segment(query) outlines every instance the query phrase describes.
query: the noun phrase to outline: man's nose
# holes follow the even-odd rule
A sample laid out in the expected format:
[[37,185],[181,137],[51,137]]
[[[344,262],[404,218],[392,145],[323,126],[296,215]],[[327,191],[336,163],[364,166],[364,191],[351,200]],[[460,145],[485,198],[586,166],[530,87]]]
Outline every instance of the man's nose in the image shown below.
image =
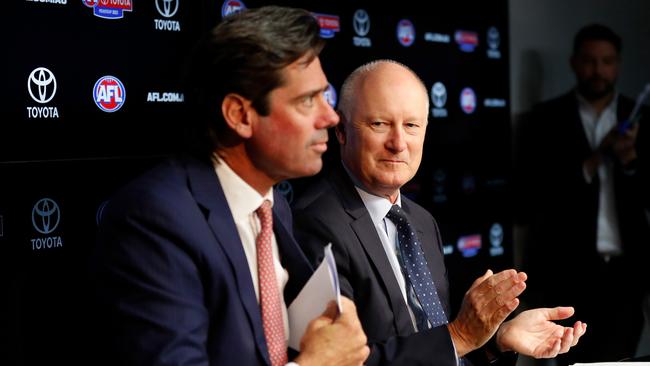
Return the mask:
[[386,142],[386,148],[394,152],[400,152],[406,149],[407,146],[406,141],[405,131],[403,129],[401,125],[395,125],[391,130],[388,138]]
[[316,128],[320,129],[324,129],[332,127],[339,123],[340,118],[333,108],[324,96],[322,93],[318,99],[321,105],[321,109]]

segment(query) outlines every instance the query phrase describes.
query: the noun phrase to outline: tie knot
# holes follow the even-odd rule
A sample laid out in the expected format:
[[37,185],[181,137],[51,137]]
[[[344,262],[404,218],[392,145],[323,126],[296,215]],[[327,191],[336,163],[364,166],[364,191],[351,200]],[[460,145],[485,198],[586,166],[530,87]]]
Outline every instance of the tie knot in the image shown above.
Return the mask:
[[271,202],[268,200],[264,200],[264,201],[256,211],[256,213],[258,216],[260,220],[261,224],[263,228],[271,226],[272,222],[272,213]]
[[392,221],[395,225],[406,224],[407,222],[406,216],[400,206],[394,204],[386,215],[386,217]]

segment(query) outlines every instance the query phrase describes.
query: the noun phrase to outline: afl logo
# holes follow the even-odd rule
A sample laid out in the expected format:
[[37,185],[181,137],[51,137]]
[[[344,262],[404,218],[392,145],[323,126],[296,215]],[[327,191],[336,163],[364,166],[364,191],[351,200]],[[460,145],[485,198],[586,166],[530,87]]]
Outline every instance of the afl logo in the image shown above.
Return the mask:
[[407,47],[413,44],[415,37],[415,30],[414,26],[411,21],[407,20],[408,19],[403,19],[398,23],[397,28],[397,36],[398,40],[403,46]]
[[469,87],[463,89],[460,96],[460,104],[462,109],[466,114],[470,114],[474,112],[476,108],[476,95],[474,91]]
[[39,103],[44,104],[52,100],[56,92],[57,86],[56,79],[51,71],[43,67],[38,67],[31,72],[28,78],[28,91],[33,100]]
[[336,91],[332,85],[328,83],[328,88],[324,91],[324,96],[329,105],[333,108],[335,108],[337,103],[337,95]]
[[436,108],[442,108],[446,105],[447,93],[444,84],[440,82],[436,82],[431,89],[431,99],[433,103]]
[[159,13],[164,17],[168,18],[174,16],[178,10],[180,0],[156,0],[156,7]]
[[353,20],[353,27],[355,31],[358,36],[363,37],[367,35],[369,31],[370,27],[370,20],[367,12],[363,9],[359,9],[354,13]]
[[482,243],[480,234],[473,235],[469,235],[460,237],[457,242],[457,247],[461,252],[463,257],[467,258],[477,255],[482,246]]
[[115,77],[111,76],[104,76],[97,81],[93,89],[93,97],[96,105],[104,112],[114,112],[120,109],[125,104],[126,94],[125,88],[121,81]]
[[42,234],[50,234],[58,227],[60,220],[60,210],[58,204],[53,200],[49,198],[42,198],[33,206],[32,213],[32,223],[35,230]]
[[246,8],[245,4],[241,1],[235,0],[226,0],[223,4],[221,14],[222,12],[222,18],[224,18],[230,15],[238,13],[246,9]]

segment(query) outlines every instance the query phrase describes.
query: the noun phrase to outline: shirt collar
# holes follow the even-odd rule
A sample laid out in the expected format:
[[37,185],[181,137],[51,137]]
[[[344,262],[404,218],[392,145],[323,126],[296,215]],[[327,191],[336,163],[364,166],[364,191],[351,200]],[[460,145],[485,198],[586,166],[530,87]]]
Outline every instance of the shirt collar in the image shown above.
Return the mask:
[[[359,194],[370,215],[373,222],[377,223],[382,221],[390,210],[393,205],[389,200],[384,197],[377,196],[369,193],[360,188],[355,186],[355,188]],[[399,193],[395,204],[401,207],[401,196]]]
[[[587,99],[579,93],[576,88],[575,93],[579,104],[579,108],[590,111],[593,113],[595,113],[593,108]],[[617,103],[619,98],[619,94],[618,91],[615,91],[614,96],[612,100],[606,107],[603,111],[603,113],[610,111],[616,111],[617,107]]]
[[271,189],[263,196],[253,188],[230,168],[226,162],[215,153],[212,160],[215,170],[220,182],[225,196],[234,218],[237,219],[246,217],[257,210],[265,200],[269,200],[273,206],[273,190]]

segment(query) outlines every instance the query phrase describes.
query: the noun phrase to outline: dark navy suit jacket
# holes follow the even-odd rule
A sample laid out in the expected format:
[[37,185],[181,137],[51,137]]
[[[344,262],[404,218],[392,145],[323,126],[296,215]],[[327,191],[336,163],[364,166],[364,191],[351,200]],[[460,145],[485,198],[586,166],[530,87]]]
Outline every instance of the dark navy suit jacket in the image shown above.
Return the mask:
[[[189,157],[181,157],[169,160],[131,183],[109,201],[101,221],[93,267],[99,299],[98,317],[103,323],[100,340],[112,365],[270,365],[259,309],[247,260],[228,205],[212,164]],[[274,229],[283,265],[290,273],[284,294],[288,305],[312,273],[312,269],[293,237],[291,212],[284,198],[275,192],[273,209]]]

